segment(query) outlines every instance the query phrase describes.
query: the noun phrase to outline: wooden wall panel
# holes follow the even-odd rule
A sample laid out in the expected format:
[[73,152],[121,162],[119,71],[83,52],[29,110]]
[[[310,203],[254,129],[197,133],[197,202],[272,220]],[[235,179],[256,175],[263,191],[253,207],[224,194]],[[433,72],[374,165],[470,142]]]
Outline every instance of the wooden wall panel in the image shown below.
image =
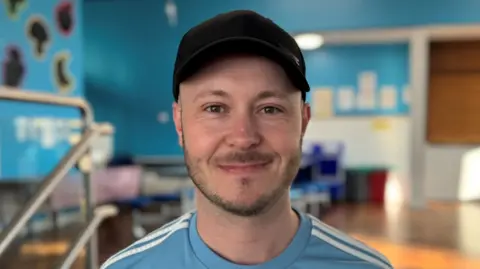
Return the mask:
[[480,143],[480,42],[471,42],[464,42],[434,43],[431,48],[430,63],[430,73],[428,97],[427,122],[427,140],[431,143],[456,144],[469,144]]
[[467,42],[440,42],[431,44],[430,65],[431,72],[473,72],[471,71],[480,72],[480,41],[471,41]]

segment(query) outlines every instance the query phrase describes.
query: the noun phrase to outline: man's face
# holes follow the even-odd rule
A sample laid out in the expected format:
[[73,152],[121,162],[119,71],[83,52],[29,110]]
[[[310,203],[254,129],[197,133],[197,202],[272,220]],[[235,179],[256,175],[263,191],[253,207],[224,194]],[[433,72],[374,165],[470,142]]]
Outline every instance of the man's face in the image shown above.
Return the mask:
[[206,66],[197,74],[181,85],[179,101],[174,104],[174,120],[181,145],[184,149],[186,163],[191,177],[198,189],[209,201],[227,211],[237,215],[248,216],[260,214],[277,202],[280,197],[288,195],[289,187],[298,170],[301,156],[301,141],[310,116],[309,108],[301,99],[301,93],[292,86],[282,68],[269,60],[260,57],[246,56],[230,56],[215,61]]

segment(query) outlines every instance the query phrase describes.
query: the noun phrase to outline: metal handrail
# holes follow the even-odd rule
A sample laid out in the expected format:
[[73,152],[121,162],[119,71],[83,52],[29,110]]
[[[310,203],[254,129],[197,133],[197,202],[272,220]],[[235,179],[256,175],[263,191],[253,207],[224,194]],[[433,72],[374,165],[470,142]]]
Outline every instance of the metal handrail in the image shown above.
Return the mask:
[[0,255],[4,252],[17,235],[20,233],[22,228],[26,225],[28,221],[54,190],[57,186],[70,170],[89,149],[91,143],[97,136],[99,132],[94,129],[89,129],[85,134],[79,142],[79,143],[72,147],[50,174],[46,178],[41,184],[36,192],[16,215],[6,228],[0,235]]
[[58,265],[54,268],[63,269],[69,269],[72,265],[81,251],[88,241],[88,240],[94,233],[97,229],[100,224],[104,219],[114,216],[118,214],[118,208],[111,205],[106,205],[98,207],[95,211],[95,214],[93,219],[89,221],[87,225],[79,235],[74,241],[67,252],[58,263]]
[[[0,87],[0,100],[7,100],[20,102],[46,104],[57,106],[78,108],[80,110],[83,123],[83,135],[85,136],[88,132],[92,130],[94,122],[93,112],[89,104],[83,99],[79,98],[65,97],[52,94],[30,91],[26,91],[13,88]],[[4,250],[14,238],[7,234],[20,228],[25,225],[24,220],[29,218],[22,217],[19,213],[12,221],[7,229],[0,234],[0,256]],[[90,171],[83,171],[85,193],[86,213],[86,219],[89,220],[94,217],[93,206],[93,199],[92,186],[90,183]],[[97,268],[97,239],[95,235],[91,235],[87,250],[87,268],[92,269]],[[40,188],[31,200],[23,208],[20,213],[25,214],[29,212],[29,206],[36,206],[35,199],[41,198],[46,189]],[[53,171],[45,181],[53,180],[54,175]],[[75,148],[81,147],[78,144]],[[87,153],[89,147],[87,145]],[[60,163],[60,168],[63,163]]]
[[48,104],[58,106],[78,108],[81,111],[85,126],[87,129],[94,122],[93,113],[90,105],[84,99],[71,97],[65,97],[52,94],[38,92],[32,91],[27,91],[15,89],[4,87],[0,87],[0,100],[7,100],[20,102],[35,103]]

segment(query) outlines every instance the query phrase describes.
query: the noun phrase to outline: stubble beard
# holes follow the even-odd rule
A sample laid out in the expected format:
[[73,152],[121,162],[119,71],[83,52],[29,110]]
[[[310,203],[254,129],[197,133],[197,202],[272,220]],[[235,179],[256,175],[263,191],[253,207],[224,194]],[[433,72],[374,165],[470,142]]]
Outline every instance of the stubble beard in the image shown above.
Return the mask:
[[182,139],[184,147],[184,157],[189,175],[196,187],[204,197],[217,207],[233,215],[244,217],[251,217],[260,215],[266,212],[276,204],[282,196],[287,195],[290,189],[290,186],[294,178],[298,171],[301,159],[302,138],[299,139],[299,144],[297,153],[292,155],[289,159],[284,172],[279,176],[281,177],[280,182],[274,189],[261,195],[254,203],[247,205],[242,204],[229,201],[221,197],[221,195],[209,189],[205,183],[207,180],[201,170],[198,166],[198,162],[189,153],[185,142],[185,138],[182,133]]

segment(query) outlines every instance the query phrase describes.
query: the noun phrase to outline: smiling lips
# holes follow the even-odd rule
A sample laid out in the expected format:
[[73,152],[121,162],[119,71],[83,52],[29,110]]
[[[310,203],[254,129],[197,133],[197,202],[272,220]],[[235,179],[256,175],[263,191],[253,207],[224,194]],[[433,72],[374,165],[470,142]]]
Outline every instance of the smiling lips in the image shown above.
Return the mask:
[[260,162],[256,163],[244,163],[228,164],[224,164],[218,165],[219,168],[227,172],[232,173],[248,173],[257,172],[265,168],[270,162]]

